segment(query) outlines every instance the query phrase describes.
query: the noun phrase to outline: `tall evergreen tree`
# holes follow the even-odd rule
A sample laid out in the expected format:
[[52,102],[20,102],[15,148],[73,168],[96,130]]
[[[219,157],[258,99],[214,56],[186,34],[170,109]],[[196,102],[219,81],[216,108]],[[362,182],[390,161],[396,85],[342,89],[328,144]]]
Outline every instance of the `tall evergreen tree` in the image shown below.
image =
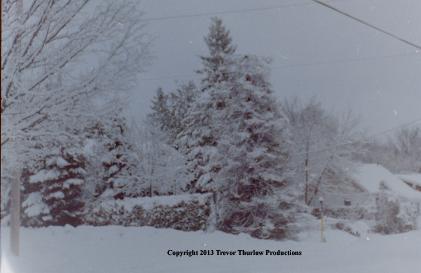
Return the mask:
[[168,131],[170,126],[170,112],[168,104],[168,95],[164,94],[162,88],[158,88],[156,92],[156,94],[152,100],[152,103],[151,108],[152,112],[149,116],[153,122],[159,126],[161,130],[166,131]]
[[202,63],[203,67],[197,72],[204,75],[202,82],[203,88],[206,89],[214,85],[214,84],[229,80],[230,76],[230,67],[233,63],[233,58],[236,48],[232,43],[232,39],[228,30],[224,26],[220,18],[214,17],[210,26],[208,35],[204,38],[209,50],[209,56],[201,56]]
[[196,86],[191,80],[190,82],[181,84],[176,91],[166,94],[159,88],[156,95],[153,99],[151,108],[152,112],[148,116],[150,120],[151,124],[155,125],[162,131],[167,134],[167,142],[169,145],[173,145],[179,133],[183,131],[186,128],[185,119],[191,107],[193,106],[198,95],[198,91]]
[[171,135],[173,136],[171,140],[171,144],[173,144],[173,141],[177,138],[178,134],[184,130],[186,125],[184,121],[190,109],[196,102],[199,93],[197,88],[195,84],[191,81],[180,85],[176,92],[170,94],[169,105],[170,103],[170,112],[173,120],[171,128]]
[[186,156],[187,162],[187,167],[192,176],[192,180],[189,189],[193,192],[201,192],[216,191],[214,175],[221,169],[218,159],[219,155],[217,151],[218,142],[223,129],[222,127],[218,126],[218,114],[221,113],[218,104],[214,98],[219,92],[224,90],[221,88],[215,88],[211,87],[205,93],[201,93],[194,105],[190,109],[183,122],[186,126],[178,135],[175,144]]
[[[276,102],[270,85],[267,79],[267,71],[264,60],[254,56],[244,56],[237,60],[237,81],[227,89],[229,99],[219,122],[224,128],[224,132],[220,138],[218,147],[222,168],[217,177],[217,181],[221,184],[218,189],[222,208],[219,212],[221,228],[231,232],[244,231],[261,238],[283,238],[289,235],[287,224],[293,221],[289,208],[285,191],[287,184],[286,169],[289,152],[287,148],[289,142],[288,121]],[[280,204],[285,205],[283,209],[278,208]]]
[[235,48],[232,44],[229,32],[218,18],[213,18],[209,33],[204,39],[209,48],[209,56],[201,56],[203,68],[199,71],[203,76],[201,90],[188,108],[182,110],[181,129],[175,138],[174,144],[186,155],[187,167],[192,177],[189,187],[190,192],[213,192],[216,203],[216,223],[220,229],[230,232],[246,232],[260,238],[284,238],[289,236],[290,229],[289,224],[293,222],[293,216],[287,191],[286,169],[289,152],[286,148],[289,141],[288,122],[272,94],[272,89],[267,79],[268,69],[264,59],[253,56],[234,56]]
[[197,95],[195,101],[184,116],[182,121],[184,127],[177,136],[176,145],[187,155],[188,165],[194,179],[191,184],[191,191],[216,191],[215,176],[221,168],[218,158],[217,146],[222,130],[218,123],[223,118],[219,116],[223,111],[228,99],[228,94],[227,89],[235,80],[235,54],[236,46],[232,44],[232,39],[229,32],[224,26],[221,19],[217,18],[212,18],[211,26],[209,28],[209,32],[204,39],[209,49],[209,56],[201,56],[202,64],[202,68],[197,72],[203,76],[200,90],[204,91]]

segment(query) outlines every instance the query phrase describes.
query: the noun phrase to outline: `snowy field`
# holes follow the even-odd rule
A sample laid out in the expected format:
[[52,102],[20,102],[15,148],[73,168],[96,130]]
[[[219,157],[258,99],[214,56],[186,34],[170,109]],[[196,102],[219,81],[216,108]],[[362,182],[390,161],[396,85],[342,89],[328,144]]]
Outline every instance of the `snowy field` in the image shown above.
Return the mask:
[[[2,229],[2,273],[169,273],[234,273],[238,272],[245,273],[351,273],[419,273],[421,266],[421,230],[392,236],[371,235],[359,239],[338,231],[327,231],[327,243],[320,243],[318,232],[303,234],[300,242],[289,241],[283,242],[257,240],[245,235],[234,236],[222,233],[186,232],[145,227],[139,228],[117,227],[69,227],[38,229],[22,229],[22,257],[14,258],[6,253],[8,229]],[[264,250],[302,251],[302,256],[206,256],[178,257],[166,255],[169,249],[174,250],[204,249],[235,250]]]

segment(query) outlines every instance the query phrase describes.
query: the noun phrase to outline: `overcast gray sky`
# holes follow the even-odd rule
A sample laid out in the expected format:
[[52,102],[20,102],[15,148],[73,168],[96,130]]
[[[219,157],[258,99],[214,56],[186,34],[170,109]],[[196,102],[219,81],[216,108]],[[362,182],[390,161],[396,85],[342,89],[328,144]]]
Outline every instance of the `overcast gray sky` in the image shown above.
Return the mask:
[[[280,6],[279,8],[242,12],[229,12],[219,15],[230,30],[239,52],[273,57],[271,80],[278,98],[295,96],[307,98],[315,95],[329,109],[338,112],[350,109],[361,117],[363,127],[368,128],[370,132],[375,133],[421,117],[421,52],[417,52],[414,48],[307,0],[143,0],[143,5],[147,18],[162,18],[148,22],[148,31],[156,37],[153,47],[153,51],[156,58],[148,73],[143,74],[139,81],[131,107],[133,114],[140,119],[149,111],[150,100],[158,86],[162,86],[165,90],[173,90],[177,82],[195,78],[193,71],[200,66],[199,55],[207,53],[202,37],[207,33],[211,15],[207,15],[168,19],[163,17],[271,7]],[[421,44],[421,0],[331,0],[326,2],[415,43]]]

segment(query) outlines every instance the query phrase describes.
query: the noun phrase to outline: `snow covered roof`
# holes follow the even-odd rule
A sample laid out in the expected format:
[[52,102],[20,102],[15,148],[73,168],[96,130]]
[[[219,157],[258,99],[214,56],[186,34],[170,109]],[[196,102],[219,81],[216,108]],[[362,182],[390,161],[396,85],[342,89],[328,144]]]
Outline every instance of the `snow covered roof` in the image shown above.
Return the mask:
[[406,182],[416,185],[421,186],[421,174],[404,174],[406,175],[401,174],[403,175],[398,175],[399,178]]
[[356,168],[355,170],[351,175],[355,181],[357,183],[369,193],[378,193],[383,185],[390,191],[402,197],[413,199],[421,200],[421,193],[414,190],[402,181],[398,176],[393,174],[381,165],[373,164],[363,164]]

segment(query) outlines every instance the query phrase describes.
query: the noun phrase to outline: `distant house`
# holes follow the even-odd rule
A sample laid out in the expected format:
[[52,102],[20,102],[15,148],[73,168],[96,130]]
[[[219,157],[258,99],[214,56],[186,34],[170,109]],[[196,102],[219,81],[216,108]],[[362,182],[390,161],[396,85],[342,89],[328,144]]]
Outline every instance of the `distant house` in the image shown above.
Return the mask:
[[354,167],[348,171],[348,178],[338,180],[335,188],[332,187],[331,182],[323,181],[326,185],[322,185],[316,200],[311,203],[313,215],[318,216],[320,212],[321,204],[317,200],[323,200],[323,214],[328,217],[333,218],[340,224],[338,228],[346,222],[351,222],[363,220],[370,226],[373,231],[385,234],[404,232],[412,230],[417,228],[417,220],[421,214],[421,193],[417,187],[419,181],[413,177],[404,177],[405,181],[398,175],[393,174],[381,165],[375,164],[361,164]]
[[[412,186],[418,181],[415,177],[411,175],[405,176],[395,175],[382,166],[377,164],[364,164],[356,168],[356,169],[351,175],[355,182],[361,186],[367,192],[374,194],[384,191],[399,197],[411,200],[417,201],[421,201],[421,193],[415,190],[416,188]],[[404,180],[403,177],[408,178]],[[421,186],[421,183],[418,185]]]
[[[373,203],[379,194],[386,194],[396,196],[394,197],[421,203],[421,175],[395,175],[381,165],[375,164],[360,164],[351,169],[348,174],[349,178],[347,181],[340,181],[336,188],[322,186],[318,197],[323,197],[327,207],[333,208],[362,207],[368,206]],[[315,207],[319,206],[317,197],[312,204]]]
[[[357,212],[356,218],[373,218],[375,213],[378,199],[385,195],[393,199],[398,200],[402,203],[421,204],[421,192],[415,189],[420,189],[413,186],[418,180],[414,180],[412,176],[405,180],[405,181],[399,176],[392,173],[381,165],[375,164],[360,164],[351,169],[348,174],[349,178],[345,181],[342,180],[338,182],[338,187],[334,188],[323,185],[318,195],[313,201],[311,205],[315,208],[320,207],[319,198],[322,197],[327,210],[348,214]],[[416,185],[421,186],[421,183]]]

